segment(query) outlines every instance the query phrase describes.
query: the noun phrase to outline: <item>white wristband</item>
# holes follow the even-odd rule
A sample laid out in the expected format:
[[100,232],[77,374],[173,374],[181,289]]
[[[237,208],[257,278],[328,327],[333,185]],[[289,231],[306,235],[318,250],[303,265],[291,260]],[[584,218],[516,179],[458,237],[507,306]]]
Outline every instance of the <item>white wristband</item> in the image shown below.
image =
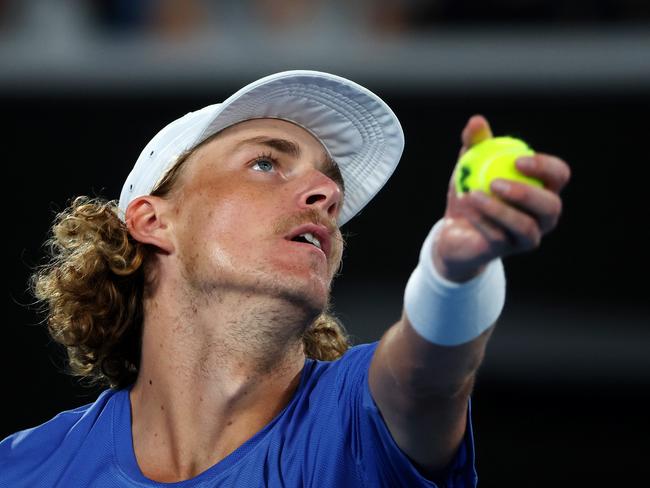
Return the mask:
[[465,283],[457,283],[447,280],[438,273],[433,263],[433,245],[445,220],[440,220],[434,226],[425,240],[420,253],[419,263],[413,272],[405,288],[404,306],[407,317],[414,328],[423,338],[433,343],[446,346],[453,346],[465,343],[474,339],[496,322],[503,308],[505,300],[505,276],[501,259],[496,259],[490,262],[480,275]]

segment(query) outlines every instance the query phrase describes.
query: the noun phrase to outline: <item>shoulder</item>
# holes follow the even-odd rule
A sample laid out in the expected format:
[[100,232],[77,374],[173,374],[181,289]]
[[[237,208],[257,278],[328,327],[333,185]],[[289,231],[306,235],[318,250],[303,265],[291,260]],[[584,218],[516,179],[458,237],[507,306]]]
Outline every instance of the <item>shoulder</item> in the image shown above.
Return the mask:
[[[329,362],[314,361],[311,367],[310,382],[312,391],[320,394],[309,403],[319,406],[315,410],[318,420],[326,426],[318,439],[323,440],[331,438],[344,443],[348,454],[365,486],[406,486],[437,487],[435,483],[425,478],[394,440],[371,393],[368,383],[368,371],[378,342],[353,347],[337,360]],[[448,470],[441,474],[447,483],[441,486],[468,487],[476,485],[476,473],[474,467],[474,449],[470,409],[468,404],[466,436]]]
[[358,404],[362,394],[373,352],[376,348],[376,344],[364,344],[350,348],[342,357],[332,361],[325,361],[306,359],[300,383],[293,400],[287,410],[288,414],[297,416],[291,422],[297,422],[301,425],[318,425],[327,424],[330,429],[346,423],[350,413],[349,405]]
[[[364,382],[375,345],[366,344],[350,348],[344,355],[333,361],[306,359],[299,386],[292,400],[284,411],[268,429],[269,435],[261,436],[261,443],[264,447],[255,450],[254,456],[261,456],[261,460],[256,457],[250,458],[246,469],[252,472],[260,466],[268,464],[281,467],[281,479],[276,483],[288,486],[311,485],[315,483],[319,486],[367,486],[359,474],[358,463],[351,451],[350,416],[360,396],[361,386]],[[323,470],[323,458],[328,460],[327,469]],[[269,476],[276,476],[276,470],[271,469]],[[275,486],[274,482],[269,481],[269,486]],[[238,487],[246,483],[235,483]]]
[[35,466],[54,454],[67,450],[73,450],[81,444],[98,419],[104,413],[107,403],[120,391],[106,390],[100,394],[95,402],[74,409],[61,412],[47,422],[35,427],[14,433],[0,442],[0,471],[17,468],[28,463]]
[[291,410],[296,412],[301,425],[308,425],[312,428],[324,427],[322,440],[342,441],[344,437],[348,438],[352,428],[358,425],[358,419],[366,414],[366,410],[373,404],[370,400],[367,385],[368,371],[377,343],[372,343],[351,347],[341,358],[331,361],[307,360],[303,372],[303,376]]
[[332,372],[338,373],[352,371],[361,372],[364,366],[369,367],[373,355],[378,345],[378,342],[371,342],[373,343],[362,344],[354,346],[349,349],[338,359],[331,361],[322,361],[314,360],[314,371],[319,373]]
[[303,373],[305,376],[303,384],[304,390],[309,391],[316,389],[321,390],[329,386],[334,387],[339,391],[343,388],[347,387],[352,388],[360,386],[367,374],[373,354],[377,347],[378,343],[363,344],[352,347],[339,358],[332,361],[307,360]]

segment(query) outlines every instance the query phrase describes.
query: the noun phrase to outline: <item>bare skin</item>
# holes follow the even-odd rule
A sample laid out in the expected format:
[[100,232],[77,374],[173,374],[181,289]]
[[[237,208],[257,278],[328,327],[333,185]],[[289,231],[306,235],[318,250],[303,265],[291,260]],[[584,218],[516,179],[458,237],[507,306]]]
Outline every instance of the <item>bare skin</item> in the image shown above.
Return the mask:
[[[134,449],[142,473],[154,480],[168,482],[190,479],[224,458],[263,427],[286,406],[296,388],[304,361],[300,335],[327,303],[331,282],[341,260],[340,234],[334,225],[343,193],[327,172],[326,154],[320,143],[304,130],[285,121],[262,119],[237,124],[195,153],[171,198],[141,197],[133,202],[126,213],[130,233],[137,239],[158,247],[146,303],[141,372],[131,393]],[[426,473],[435,474],[451,461],[465,433],[467,401],[491,331],[460,347],[438,347],[418,337],[405,315],[383,337],[372,362],[369,379],[371,392],[396,443]],[[555,157],[536,155],[531,168],[521,170],[546,182],[544,190],[512,183],[508,192],[497,191],[498,198],[469,197],[460,199],[449,193],[444,228],[431,256],[438,271],[448,279],[462,283],[478,275],[491,259],[537,248],[543,235],[553,229],[561,212],[559,193],[570,177],[568,165]],[[306,221],[322,224],[331,236],[332,248],[326,257],[304,244],[291,243],[282,237],[290,228]],[[463,150],[492,134],[486,121],[478,115],[470,120],[462,134]],[[266,146],[243,144],[245,140],[261,137],[287,138],[300,148],[300,154],[279,153]],[[277,166],[261,163],[260,154],[277,162]]]

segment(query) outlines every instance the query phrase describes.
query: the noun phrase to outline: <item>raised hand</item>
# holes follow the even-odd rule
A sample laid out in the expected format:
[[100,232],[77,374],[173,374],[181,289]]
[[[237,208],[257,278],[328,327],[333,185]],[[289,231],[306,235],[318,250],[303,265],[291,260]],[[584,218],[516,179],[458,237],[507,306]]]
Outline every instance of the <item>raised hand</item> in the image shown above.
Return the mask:
[[[570,179],[571,172],[567,163],[557,157],[537,152],[534,156],[519,158],[516,163],[518,170],[543,182],[544,189],[509,180],[495,179],[491,185],[492,197],[480,191],[473,191],[458,198],[456,193],[453,173],[449,184],[444,224],[434,246],[433,257],[436,268],[447,279],[458,282],[466,281],[477,275],[490,260],[532,250],[540,245],[542,237],[556,226],[562,211],[562,201],[559,194]],[[470,118],[462,133],[461,155],[473,145],[493,136],[490,127],[484,116],[476,115]]]

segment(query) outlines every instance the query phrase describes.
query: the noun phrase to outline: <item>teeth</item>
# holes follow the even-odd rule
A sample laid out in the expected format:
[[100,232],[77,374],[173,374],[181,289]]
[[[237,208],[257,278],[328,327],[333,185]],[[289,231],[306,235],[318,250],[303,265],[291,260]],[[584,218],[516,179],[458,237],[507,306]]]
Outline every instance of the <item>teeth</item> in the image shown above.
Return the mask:
[[320,249],[321,249],[321,244],[317,237],[310,233],[305,233],[300,235],[306,239],[306,240]]

